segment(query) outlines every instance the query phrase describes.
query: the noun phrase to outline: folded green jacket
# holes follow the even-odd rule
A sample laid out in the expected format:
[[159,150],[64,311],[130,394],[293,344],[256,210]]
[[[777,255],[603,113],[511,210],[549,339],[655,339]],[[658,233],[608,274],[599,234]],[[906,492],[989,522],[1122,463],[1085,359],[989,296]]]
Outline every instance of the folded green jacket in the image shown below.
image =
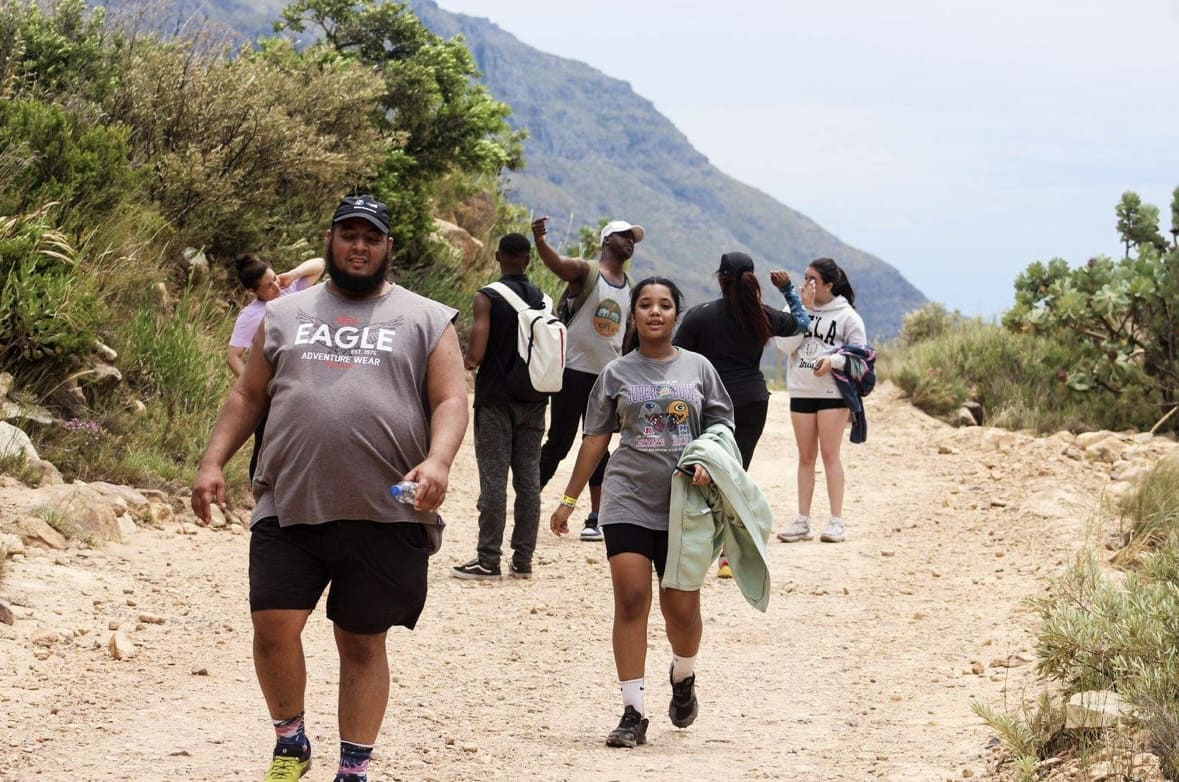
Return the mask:
[[770,576],[766,546],[772,529],[772,512],[764,494],[744,470],[732,431],[725,424],[714,424],[686,447],[678,460],[681,466],[701,464],[711,473],[712,481],[708,486],[696,487],[687,479],[675,475],[672,481],[667,562],[662,587],[691,591],[699,590],[723,546],[739,589],[750,604],[764,613],[770,597]]

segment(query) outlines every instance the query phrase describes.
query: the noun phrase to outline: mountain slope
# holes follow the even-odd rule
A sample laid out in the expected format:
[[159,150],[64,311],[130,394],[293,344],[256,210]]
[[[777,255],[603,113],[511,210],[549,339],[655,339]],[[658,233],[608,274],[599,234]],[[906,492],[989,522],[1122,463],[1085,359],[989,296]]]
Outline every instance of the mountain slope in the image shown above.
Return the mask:
[[[723,251],[744,250],[754,258],[765,287],[769,268],[783,267],[799,275],[811,258],[833,256],[846,270],[859,295],[858,306],[874,339],[899,334],[903,314],[922,305],[927,299],[895,269],[879,259],[845,243],[799,213],[716,169],[649,101],[636,94],[627,83],[605,75],[587,65],[538,51],[487,20],[448,12],[430,0],[411,0],[409,5],[431,30],[446,38],[462,35],[477,61],[491,94],[513,107],[512,125],[529,129],[531,136],[525,146],[526,170],[510,173],[509,196],[539,214],[551,215],[550,232],[558,239],[602,218],[623,218],[644,226],[649,234],[636,253],[635,274],[659,272],[681,283],[691,304],[718,295],[713,273]],[[779,304],[779,294],[770,292],[769,302]]]

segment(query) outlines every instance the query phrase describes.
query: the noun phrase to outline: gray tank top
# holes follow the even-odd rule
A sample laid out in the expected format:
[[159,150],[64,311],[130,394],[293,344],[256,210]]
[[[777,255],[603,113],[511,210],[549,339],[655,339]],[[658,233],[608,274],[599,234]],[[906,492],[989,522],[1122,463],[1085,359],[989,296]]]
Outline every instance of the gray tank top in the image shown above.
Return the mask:
[[344,520],[418,523],[440,527],[444,524],[439,514],[421,512],[393,500],[388,489],[428,455],[430,431],[425,385],[427,360],[458,311],[398,286],[382,296],[357,301],[333,293],[326,284],[272,302],[267,308],[263,354],[275,371],[269,386],[271,404],[262,451],[253,487],[256,504],[252,521],[275,515],[282,526]]

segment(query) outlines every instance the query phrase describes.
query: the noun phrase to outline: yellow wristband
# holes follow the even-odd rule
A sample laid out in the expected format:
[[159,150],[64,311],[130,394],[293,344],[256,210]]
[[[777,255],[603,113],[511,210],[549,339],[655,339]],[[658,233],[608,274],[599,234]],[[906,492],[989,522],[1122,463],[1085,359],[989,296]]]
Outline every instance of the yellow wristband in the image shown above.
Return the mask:
[[573,508],[575,508],[577,504],[577,499],[566,494],[561,498],[561,504]]

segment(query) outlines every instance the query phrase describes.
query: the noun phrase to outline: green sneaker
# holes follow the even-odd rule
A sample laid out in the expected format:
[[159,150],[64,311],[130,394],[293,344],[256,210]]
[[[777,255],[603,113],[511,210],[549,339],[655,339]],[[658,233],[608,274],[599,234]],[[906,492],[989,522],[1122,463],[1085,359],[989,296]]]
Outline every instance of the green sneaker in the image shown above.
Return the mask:
[[298,757],[280,756],[274,756],[270,767],[263,782],[296,782],[308,772],[311,766],[311,757],[301,761]]

